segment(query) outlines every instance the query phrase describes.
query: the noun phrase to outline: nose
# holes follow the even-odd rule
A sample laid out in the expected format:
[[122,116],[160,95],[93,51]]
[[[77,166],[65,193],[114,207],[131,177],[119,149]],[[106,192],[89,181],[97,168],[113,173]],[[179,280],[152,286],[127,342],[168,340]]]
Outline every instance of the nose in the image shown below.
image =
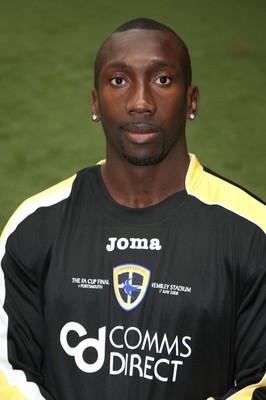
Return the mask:
[[152,93],[152,89],[150,87],[148,83],[141,82],[137,84],[132,85],[126,106],[127,112],[130,114],[148,114],[153,115],[156,110],[156,105],[154,97]]

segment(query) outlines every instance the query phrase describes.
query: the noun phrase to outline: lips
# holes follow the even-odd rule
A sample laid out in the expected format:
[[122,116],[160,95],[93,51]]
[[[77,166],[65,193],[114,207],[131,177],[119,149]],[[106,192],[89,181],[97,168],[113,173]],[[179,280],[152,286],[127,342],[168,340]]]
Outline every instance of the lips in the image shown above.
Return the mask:
[[142,123],[139,123],[135,124],[128,124],[123,126],[122,129],[123,137],[130,143],[134,145],[146,145],[154,143],[154,144],[159,142],[157,141],[160,140],[161,134],[161,130],[156,126],[152,124]]
[[132,124],[127,124],[122,126],[122,130],[127,133],[138,134],[148,134],[159,133],[160,131],[160,130],[157,126],[153,124],[141,123],[134,123]]

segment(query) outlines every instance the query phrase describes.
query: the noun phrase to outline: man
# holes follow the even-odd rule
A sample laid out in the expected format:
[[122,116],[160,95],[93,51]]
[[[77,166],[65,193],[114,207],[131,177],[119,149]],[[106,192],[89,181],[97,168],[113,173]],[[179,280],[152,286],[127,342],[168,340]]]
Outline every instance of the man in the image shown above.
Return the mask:
[[106,161],[80,172],[73,177],[25,202],[13,216],[2,235],[1,252],[3,275],[0,282],[2,286],[0,392],[2,399],[42,399],[145,400],[266,399],[266,331],[265,206],[249,194],[202,167],[194,155],[188,155],[185,136],[186,121],[194,119],[198,110],[198,88],[191,84],[191,67],[186,45],[171,29],[154,21],[140,18],[125,24],[112,34],[101,47],[95,61],[95,81],[92,103],[92,119],[101,122],[106,136]]

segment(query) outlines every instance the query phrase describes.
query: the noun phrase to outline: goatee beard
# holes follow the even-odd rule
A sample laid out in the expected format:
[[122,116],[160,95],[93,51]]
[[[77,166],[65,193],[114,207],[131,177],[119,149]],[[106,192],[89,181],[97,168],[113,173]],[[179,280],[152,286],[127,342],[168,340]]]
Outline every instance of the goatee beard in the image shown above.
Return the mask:
[[136,166],[143,167],[153,166],[159,164],[165,157],[164,153],[156,157],[149,157],[143,158],[133,157],[123,152],[123,155],[126,160],[131,164]]

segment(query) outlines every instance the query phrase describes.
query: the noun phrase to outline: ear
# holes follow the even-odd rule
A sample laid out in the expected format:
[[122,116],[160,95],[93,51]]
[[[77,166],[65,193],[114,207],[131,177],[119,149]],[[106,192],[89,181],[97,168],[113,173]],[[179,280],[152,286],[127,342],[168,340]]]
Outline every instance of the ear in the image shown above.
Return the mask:
[[[93,88],[92,93],[92,112],[93,120],[97,122],[98,121],[100,120],[100,113],[99,104],[98,93],[96,88]],[[94,118],[94,116],[96,117],[98,118]]]
[[198,111],[199,105],[199,91],[198,87],[194,85],[190,85],[188,88],[187,93],[187,119],[192,120],[194,119]]

